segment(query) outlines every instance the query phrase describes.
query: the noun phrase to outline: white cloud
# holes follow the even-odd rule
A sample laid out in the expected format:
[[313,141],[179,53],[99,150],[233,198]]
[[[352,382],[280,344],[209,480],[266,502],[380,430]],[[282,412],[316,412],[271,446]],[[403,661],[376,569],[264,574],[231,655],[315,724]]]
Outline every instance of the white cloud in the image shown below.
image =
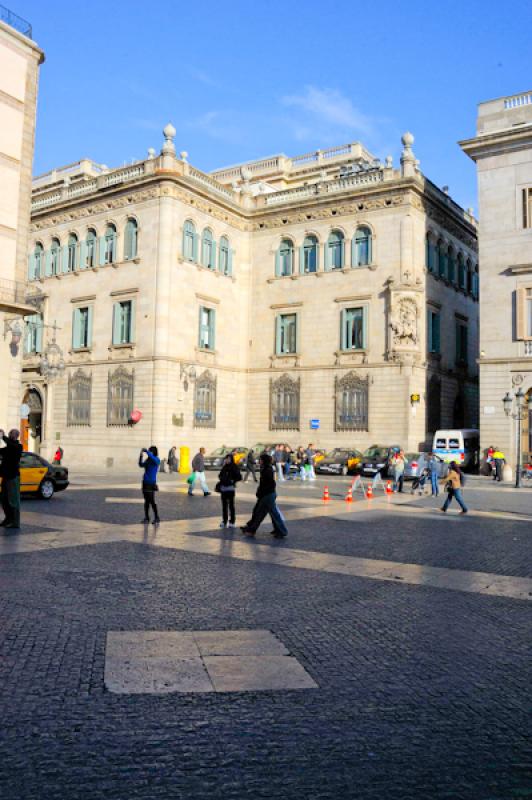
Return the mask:
[[373,134],[373,126],[371,120],[354,106],[350,99],[337,89],[327,88],[322,89],[308,84],[301,95],[290,95],[282,98],[282,103],[286,106],[301,109],[319,121],[343,130],[347,129],[359,132],[367,136]]

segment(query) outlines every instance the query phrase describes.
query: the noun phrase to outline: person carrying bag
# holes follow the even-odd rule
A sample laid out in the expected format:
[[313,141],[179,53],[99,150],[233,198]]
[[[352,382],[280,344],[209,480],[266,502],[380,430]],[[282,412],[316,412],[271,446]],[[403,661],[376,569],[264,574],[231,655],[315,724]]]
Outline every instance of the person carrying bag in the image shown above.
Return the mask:
[[233,454],[228,454],[225,457],[223,466],[219,474],[219,481],[216,485],[215,490],[221,494],[222,508],[222,521],[219,528],[234,528],[236,519],[235,505],[236,483],[242,480],[242,476],[239,467],[235,464]]

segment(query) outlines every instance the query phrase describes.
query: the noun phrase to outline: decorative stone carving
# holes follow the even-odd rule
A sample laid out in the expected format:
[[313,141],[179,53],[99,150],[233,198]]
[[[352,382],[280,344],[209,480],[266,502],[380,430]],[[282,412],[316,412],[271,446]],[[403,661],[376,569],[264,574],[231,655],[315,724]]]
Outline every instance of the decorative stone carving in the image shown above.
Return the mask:
[[411,346],[417,346],[418,342],[418,307],[414,297],[403,297],[399,301],[392,315],[390,326],[392,333],[392,343],[393,347],[406,345]]

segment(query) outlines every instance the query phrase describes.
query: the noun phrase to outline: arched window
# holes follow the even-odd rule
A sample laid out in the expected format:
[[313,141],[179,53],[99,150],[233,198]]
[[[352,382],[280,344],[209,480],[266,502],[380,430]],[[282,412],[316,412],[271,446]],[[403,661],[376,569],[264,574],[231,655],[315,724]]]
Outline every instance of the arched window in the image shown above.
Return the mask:
[[472,295],[474,299],[478,300],[479,294],[479,284],[478,265],[474,269],[472,277]]
[[59,274],[60,270],[60,243],[57,238],[53,238],[51,243],[50,254],[50,266],[51,274],[55,275]]
[[362,379],[353,371],[341,378],[335,377],[335,431],[368,431],[368,423],[369,378]]
[[464,262],[463,258],[459,261],[458,270],[458,287],[464,291],[466,287],[466,270],[469,270],[471,263],[470,259],[467,259],[467,266]]
[[300,426],[300,379],[294,380],[288,374],[284,374],[276,380],[270,379],[270,430],[299,430]]
[[128,218],[125,229],[124,250],[124,260],[131,260],[137,257],[138,227],[136,220],[132,218]]
[[437,245],[438,251],[438,273],[440,278],[445,278],[447,273],[447,251],[444,244],[442,240],[439,240]]
[[201,265],[214,270],[216,266],[216,246],[212,232],[209,228],[205,228],[202,235],[202,244]]
[[327,270],[340,269],[344,268],[345,258],[345,247],[344,236],[341,231],[335,230],[330,233],[325,246],[325,266]]
[[219,271],[225,275],[232,275],[232,254],[229,241],[226,236],[221,236],[219,244]]
[[183,258],[188,261],[195,262],[197,261],[197,235],[195,226],[193,222],[189,220],[187,220],[184,225],[183,230]]
[[96,258],[97,236],[95,229],[88,229],[85,241],[85,252],[84,257],[82,260],[82,267],[94,267],[96,264]]
[[30,279],[34,279],[38,278],[42,276],[44,271],[44,251],[42,243],[38,242],[35,245],[33,256],[33,266],[30,265],[30,271],[29,275]]
[[76,234],[71,233],[68,238],[67,253],[67,272],[74,272],[78,265],[77,261],[78,253],[78,238]]
[[104,255],[103,264],[110,264],[116,262],[116,239],[117,237],[115,224],[109,223],[106,228],[104,239]]
[[119,366],[113,372],[109,372],[108,381],[107,426],[127,426],[134,407],[134,371],[129,372],[125,367]]
[[352,266],[366,266],[370,264],[372,260],[372,235],[370,229],[365,226],[357,228],[353,242],[353,251]]
[[456,258],[454,249],[451,244],[448,248],[448,257],[447,274],[447,278],[450,283],[454,284],[456,279]]
[[280,244],[276,254],[276,275],[280,277],[283,276],[289,276],[293,274],[294,256],[294,249],[293,242],[288,239],[283,239]]
[[69,374],[68,384],[67,426],[90,426],[91,422],[91,409],[92,377],[90,373],[86,373],[80,368],[73,374]]
[[300,271],[305,274],[317,272],[318,266],[318,241],[316,236],[312,235],[307,235],[304,240],[302,251],[302,258],[300,266]]

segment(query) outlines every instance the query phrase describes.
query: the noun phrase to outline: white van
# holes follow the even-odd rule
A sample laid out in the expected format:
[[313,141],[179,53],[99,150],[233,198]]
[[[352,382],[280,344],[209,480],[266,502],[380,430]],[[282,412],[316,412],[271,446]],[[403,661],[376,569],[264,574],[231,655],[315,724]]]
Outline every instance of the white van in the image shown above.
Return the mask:
[[465,468],[476,469],[479,464],[479,431],[474,429],[452,429],[448,430],[437,430],[434,435],[433,446],[433,452],[446,463],[453,461]]

